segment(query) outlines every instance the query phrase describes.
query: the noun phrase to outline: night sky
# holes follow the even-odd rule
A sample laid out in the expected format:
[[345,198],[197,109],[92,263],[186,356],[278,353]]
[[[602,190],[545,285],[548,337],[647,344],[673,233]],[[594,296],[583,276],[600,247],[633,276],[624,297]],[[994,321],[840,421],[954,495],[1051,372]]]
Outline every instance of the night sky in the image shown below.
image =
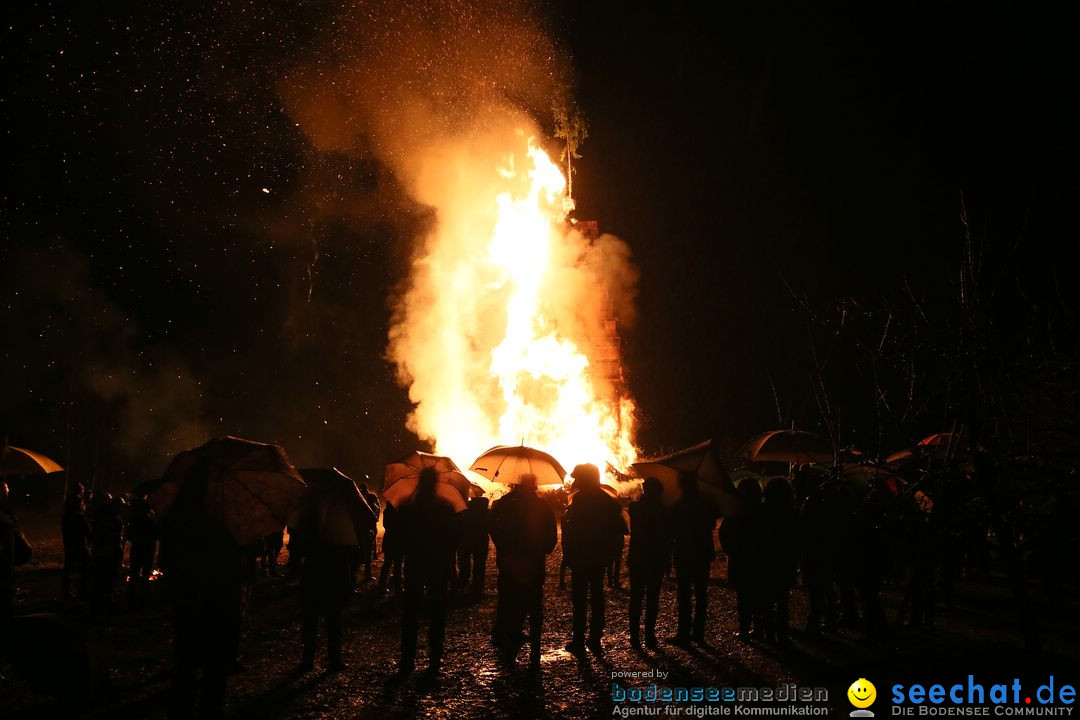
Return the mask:
[[[463,27],[510,18],[536,27],[557,49],[533,90],[514,100],[550,129],[550,88],[569,81],[592,126],[574,182],[579,218],[595,219],[630,245],[641,273],[636,324],[623,330],[624,368],[641,410],[640,444],[646,453],[720,436],[736,441],[781,422],[821,430],[823,420],[812,388],[815,353],[845,443],[868,444],[876,437],[874,393],[861,347],[875,347],[891,308],[890,343],[902,338],[915,296],[934,325],[955,301],[966,217],[980,268],[979,296],[1004,367],[1076,358],[1074,255],[1080,238],[1076,15],[1071,3],[812,4],[715,3],[709,12],[591,1],[517,9],[504,3],[451,3]],[[410,199],[375,153],[315,153],[284,105],[281,83],[294,69],[331,66],[379,30],[388,14],[355,12],[347,23],[331,3],[270,4],[222,2],[181,9],[148,4],[31,3],[4,11],[2,115],[7,166],[3,193],[0,428],[13,444],[42,449],[84,477],[95,470],[126,484],[159,474],[168,456],[211,435],[235,434],[282,443],[298,465],[335,464],[359,477],[416,447],[404,426],[409,402],[384,357],[392,294],[405,277],[416,241],[433,218]],[[948,343],[938,338],[921,359],[916,412],[900,413],[901,378],[880,367],[893,403],[885,435],[894,447],[941,429],[957,416],[949,398]]]

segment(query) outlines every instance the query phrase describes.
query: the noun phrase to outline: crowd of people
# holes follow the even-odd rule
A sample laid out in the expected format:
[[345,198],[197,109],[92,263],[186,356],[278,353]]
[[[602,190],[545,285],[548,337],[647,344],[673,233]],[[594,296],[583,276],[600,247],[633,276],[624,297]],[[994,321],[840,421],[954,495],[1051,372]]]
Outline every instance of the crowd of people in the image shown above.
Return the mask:
[[[363,485],[360,495],[373,511],[355,546],[333,545],[305,527],[288,527],[286,572],[298,578],[301,631],[300,673],[315,667],[320,623],[325,629],[327,672],[344,670],[342,615],[356,588],[370,582],[381,593],[401,597],[400,660],[392,679],[404,679],[416,670],[421,623],[427,622],[427,675],[437,675],[445,655],[448,597],[456,591],[476,601],[486,594],[488,548],[494,546],[497,599],[491,641],[501,662],[514,665],[522,649],[528,647],[528,668],[539,668],[544,631],[547,558],[561,542],[563,572],[569,570],[572,614],[565,650],[576,655],[604,653],[607,592],[621,581],[621,562],[628,535],[629,626],[623,629],[635,649],[658,649],[657,624],[665,585],[674,574],[676,632],[664,641],[680,647],[717,641],[708,635],[711,573],[718,543],[727,559],[727,584],[735,592],[739,642],[756,640],[781,646],[790,642],[789,594],[800,576],[808,598],[805,631],[809,637],[859,622],[868,641],[879,642],[888,631],[880,597],[884,580],[901,576],[906,583],[903,611],[914,625],[932,624],[938,589],[948,589],[950,555],[934,551],[937,539],[926,509],[888,481],[857,491],[839,477],[811,476],[798,468],[790,477],[743,478],[735,491],[738,509],[722,515],[693,473],[681,473],[674,488],[647,477],[633,502],[608,492],[595,465],[575,466],[569,495],[540,494],[534,476],[524,475],[495,501],[473,496],[461,512],[437,492],[438,473],[429,467],[420,472],[416,492],[402,503],[380,507],[378,497]],[[109,617],[119,582],[126,580],[129,607],[141,608],[158,565],[172,603],[174,634],[173,717],[216,717],[223,711],[227,676],[241,667],[237,655],[249,593],[259,571],[277,575],[286,537],[279,531],[250,546],[240,547],[203,510],[197,472],[180,489],[171,513],[183,512],[183,524],[156,519],[146,498],[127,499],[70,488],[60,523],[64,550],[60,594],[85,601],[93,614]],[[380,509],[383,527],[381,568],[374,574]],[[7,535],[0,537],[0,550],[15,547]]]

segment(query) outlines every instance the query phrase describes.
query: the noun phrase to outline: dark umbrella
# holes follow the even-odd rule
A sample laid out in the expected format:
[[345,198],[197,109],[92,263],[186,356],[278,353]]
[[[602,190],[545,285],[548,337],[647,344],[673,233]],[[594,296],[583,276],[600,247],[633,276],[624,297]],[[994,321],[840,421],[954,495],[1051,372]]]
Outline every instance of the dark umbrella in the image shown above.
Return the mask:
[[810,432],[795,430],[776,430],[763,433],[747,442],[735,455],[753,462],[783,462],[797,464],[834,462],[834,453],[832,444],[827,438]]
[[[179,453],[170,464],[157,487],[149,495],[149,499],[159,517],[170,523],[181,523],[187,518],[183,515],[195,508],[226,529],[238,544],[246,545],[282,529],[304,493],[305,483],[280,446],[228,436],[212,440],[197,448]],[[181,491],[192,493],[193,502],[172,510]]]
[[291,530],[321,539],[325,544],[354,546],[361,544],[361,540],[377,519],[377,515],[360,492],[353,479],[335,468],[303,468],[299,473],[308,486],[289,524]]
[[40,475],[63,471],[63,467],[51,459],[37,452],[15,446],[5,445],[0,452],[0,475]]
[[520,445],[518,446],[497,446],[490,449],[476,459],[470,469],[493,481],[508,484],[518,484],[522,475],[531,475],[535,477],[537,486],[550,485],[562,485],[567,472],[554,457],[547,453],[531,447]]
[[678,482],[680,474],[684,472],[692,473],[697,479],[700,493],[709,499],[726,515],[734,513],[738,505],[734,486],[724,466],[713,440],[708,441],[662,456],[637,462],[631,466],[639,477],[657,477],[664,486],[663,500],[670,505],[675,502],[683,495]]
[[860,496],[867,494],[875,483],[891,482],[895,484],[902,482],[901,478],[888,468],[871,465],[855,464],[844,465],[839,476]]

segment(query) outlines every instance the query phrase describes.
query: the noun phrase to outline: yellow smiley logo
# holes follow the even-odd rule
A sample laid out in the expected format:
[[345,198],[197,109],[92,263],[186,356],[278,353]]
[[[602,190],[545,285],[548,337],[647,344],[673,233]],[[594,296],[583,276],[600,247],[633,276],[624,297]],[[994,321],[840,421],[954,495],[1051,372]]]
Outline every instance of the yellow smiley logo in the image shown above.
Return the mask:
[[849,687],[847,694],[849,700],[854,707],[862,709],[868,707],[873,704],[876,698],[876,689],[874,685],[864,678],[860,678]]

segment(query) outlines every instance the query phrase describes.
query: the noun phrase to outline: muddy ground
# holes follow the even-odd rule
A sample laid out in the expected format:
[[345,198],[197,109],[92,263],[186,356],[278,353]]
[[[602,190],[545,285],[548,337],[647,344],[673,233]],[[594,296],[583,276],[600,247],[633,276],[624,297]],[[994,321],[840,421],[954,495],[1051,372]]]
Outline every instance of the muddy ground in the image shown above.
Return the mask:
[[[664,670],[669,686],[775,686],[783,682],[828,689],[832,716],[847,716],[846,687],[858,677],[875,678],[899,682],[908,676],[926,683],[981,672],[1003,676],[1022,670],[1075,677],[1080,666],[1080,609],[1073,598],[1058,610],[1050,607],[1036,583],[1031,584],[1032,607],[1039,621],[1044,650],[1025,654],[1008,585],[999,569],[986,578],[964,580],[952,608],[942,609],[934,631],[907,628],[898,616],[901,599],[898,588],[888,587],[885,606],[895,634],[885,646],[867,646],[856,627],[812,641],[799,632],[806,610],[802,590],[792,591],[792,616],[796,630],[791,648],[779,649],[756,642],[746,646],[732,638],[736,628],[734,595],[725,585],[726,566],[721,556],[713,566],[707,646],[681,648],[662,643],[658,652],[635,652],[626,635],[628,594],[626,587],[609,592],[605,655],[578,659],[561,649],[568,639],[570,623],[569,593],[558,589],[559,549],[550,557],[546,596],[547,615],[542,666],[538,675],[527,671],[524,651],[517,667],[500,666],[488,639],[495,606],[493,554],[489,557],[488,592],[478,603],[456,597],[449,615],[444,671],[436,682],[427,682],[418,674],[402,684],[387,683],[398,662],[399,600],[381,594],[370,584],[359,588],[346,613],[345,672],[329,675],[319,666],[303,675],[295,672],[300,653],[296,581],[283,576],[262,579],[253,591],[239,658],[247,668],[230,679],[227,715],[239,718],[583,718],[612,716],[611,684],[614,672]],[[172,637],[164,587],[156,586],[147,609],[128,611],[124,593],[116,593],[117,612],[109,619],[91,616],[84,604],[60,602],[58,517],[49,514],[23,516],[20,523],[35,547],[35,560],[19,570],[18,613],[62,612],[86,631],[106,678],[91,701],[71,709],[32,689],[7,660],[0,664],[0,714],[9,719],[81,714],[97,718],[164,718]],[[674,583],[666,583],[662,600],[660,638],[674,633]],[[421,648],[420,665],[427,659]]]

